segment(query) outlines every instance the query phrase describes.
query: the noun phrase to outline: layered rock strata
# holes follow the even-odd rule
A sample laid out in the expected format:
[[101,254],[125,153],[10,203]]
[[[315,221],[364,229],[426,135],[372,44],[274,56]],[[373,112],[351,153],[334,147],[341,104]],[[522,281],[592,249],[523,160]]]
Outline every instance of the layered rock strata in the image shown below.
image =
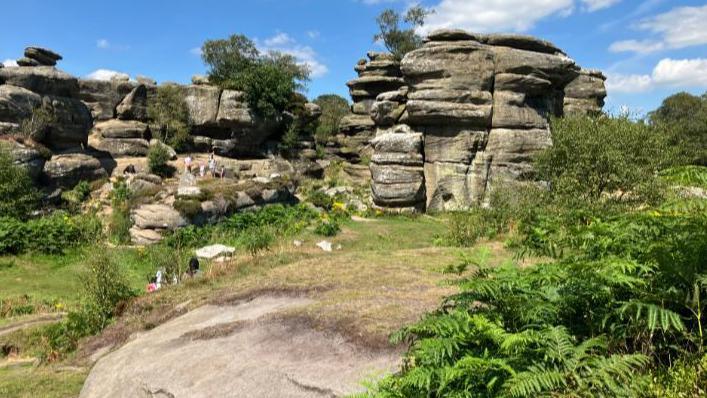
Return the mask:
[[[385,72],[399,77],[399,86],[377,94],[376,101],[368,106],[370,117],[378,131],[371,164],[373,200],[376,205],[390,210],[425,209],[432,211],[463,209],[486,201],[493,181],[505,179],[520,180],[532,178],[532,156],[552,144],[548,118],[569,113],[593,113],[601,111],[605,95],[604,76],[599,72],[580,69],[566,54],[549,42],[527,36],[506,34],[480,35],[458,30],[444,30],[432,33],[422,47],[407,54],[401,62],[399,72]],[[418,141],[419,136],[421,153],[410,165],[410,143]],[[353,95],[364,93],[352,90],[354,101],[368,98]]]

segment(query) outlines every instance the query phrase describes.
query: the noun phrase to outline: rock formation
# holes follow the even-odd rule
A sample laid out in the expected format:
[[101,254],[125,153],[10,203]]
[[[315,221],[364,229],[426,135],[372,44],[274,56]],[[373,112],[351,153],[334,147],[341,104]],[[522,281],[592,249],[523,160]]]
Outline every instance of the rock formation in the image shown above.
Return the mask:
[[[566,54],[549,42],[527,36],[508,34],[480,35],[458,30],[444,30],[431,33],[422,47],[406,55],[396,71],[394,62],[383,72],[362,76],[349,84],[352,96],[360,111],[369,110],[370,121],[361,121],[361,125],[373,122],[377,131],[373,144],[374,152],[371,160],[372,194],[375,205],[400,211],[425,209],[434,211],[466,208],[484,202],[493,181],[502,179],[521,180],[532,177],[532,155],[552,144],[548,118],[574,112],[585,113],[600,112],[606,92],[604,88],[604,76],[599,72],[580,69]],[[368,64],[359,64],[361,71],[368,72]],[[370,102],[370,96],[376,94],[376,102]]]

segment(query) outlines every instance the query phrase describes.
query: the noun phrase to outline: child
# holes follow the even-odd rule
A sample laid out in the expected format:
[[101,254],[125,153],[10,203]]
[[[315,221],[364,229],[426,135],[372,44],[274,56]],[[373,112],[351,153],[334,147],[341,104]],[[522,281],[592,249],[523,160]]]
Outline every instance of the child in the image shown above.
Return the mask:
[[205,164],[202,162],[200,162],[199,165],[199,174],[202,179],[205,175]]
[[216,176],[216,171],[217,167],[215,158],[213,157],[213,153],[212,153],[209,158],[208,164],[209,170],[210,173],[212,178],[215,178]]

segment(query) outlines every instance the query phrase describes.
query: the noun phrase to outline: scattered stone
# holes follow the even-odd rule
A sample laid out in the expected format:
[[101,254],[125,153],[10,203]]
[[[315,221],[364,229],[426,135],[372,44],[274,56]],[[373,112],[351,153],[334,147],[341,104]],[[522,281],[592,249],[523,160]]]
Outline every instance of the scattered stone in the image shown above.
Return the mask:
[[22,67],[31,67],[40,66],[41,64],[37,61],[33,59],[25,57],[23,57],[16,60],[17,64]]
[[326,252],[331,252],[333,251],[331,242],[325,240],[325,241],[318,242],[316,246]]
[[204,259],[211,260],[220,257],[232,256],[236,250],[234,247],[227,246],[220,244],[216,244],[208,246],[196,250],[196,256]]
[[192,84],[197,85],[210,85],[209,81],[208,76],[202,75],[193,75],[191,79]]
[[149,86],[153,86],[157,85],[157,81],[152,78],[141,75],[137,75],[136,78],[137,83],[140,84]]
[[300,240],[294,240],[293,243],[294,246],[299,248],[303,246],[304,242]]

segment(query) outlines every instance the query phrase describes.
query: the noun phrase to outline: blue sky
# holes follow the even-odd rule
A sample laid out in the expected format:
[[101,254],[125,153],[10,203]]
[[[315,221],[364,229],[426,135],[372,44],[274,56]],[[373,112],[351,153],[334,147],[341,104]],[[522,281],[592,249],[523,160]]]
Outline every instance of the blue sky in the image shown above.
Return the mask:
[[[86,76],[101,69],[126,73],[133,77],[140,74],[162,81],[188,82],[193,74],[206,72],[197,50],[205,39],[223,38],[233,33],[242,33],[256,40],[260,48],[272,48],[291,53],[310,65],[314,75],[307,94],[311,97],[332,92],[349,97],[345,82],[355,77],[353,66],[368,50],[381,50],[371,39],[376,32],[375,16],[387,7],[403,10],[412,3],[405,0],[252,0],[248,1],[124,0],[119,2],[74,0],[16,0],[4,2],[0,46],[0,61],[18,58],[27,45],[39,45],[51,48],[65,56],[59,67],[76,76]],[[707,91],[707,2],[683,0],[425,0],[420,4],[435,10],[426,28],[459,27],[481,32],[522,32],[550,40],[562,48],[582,66],[601,69],[609,76],[607,110],[617,111],[625,106],[637,113],[653,110],[664,97],[680,90],[700,94]]]

